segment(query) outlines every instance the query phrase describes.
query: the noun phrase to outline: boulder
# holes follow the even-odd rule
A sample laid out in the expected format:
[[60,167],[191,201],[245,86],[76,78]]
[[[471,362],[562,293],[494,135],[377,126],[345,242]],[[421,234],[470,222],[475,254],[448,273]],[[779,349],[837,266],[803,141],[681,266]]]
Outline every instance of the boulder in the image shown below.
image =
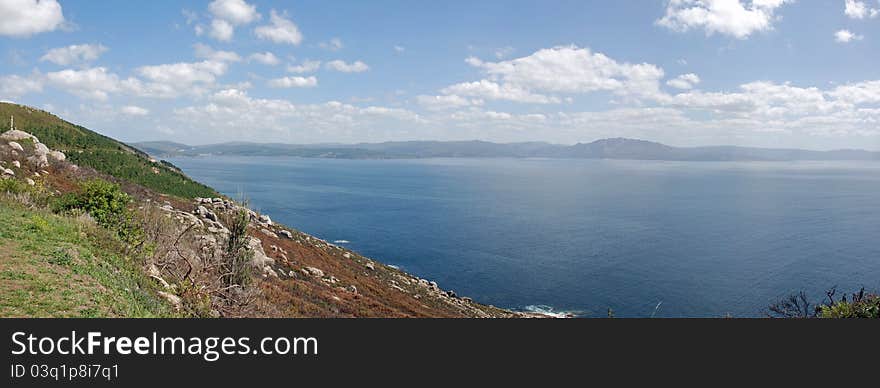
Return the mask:
[[11,163],[17,168],[21,168],[21,165],[19,161],[16,160]]
[[23,147],[22,147],[18,142],[12,141],[7,144],[14,150],[17,151],[24,151]]
[[48,157],[54,160],[59,162],[67,160],[66,159],[66,155],[63,153],[59,151],[53,151],[55,150],[48,152]]
[[34,146],[34,154],[40,156],[46,156],[52,151],[45,144],[41,143],[35,143]]
[[310,275],[316,277],[321,278],[324,276],[324,272],[321,270],[317,268],[313,267],[304,267],[305,271]]
[[26,178],[25,180],[27,184],[31,186],[35,186],[35,181],[29,178]]
[[40,168],[47,166],[48,166],[49,163],[46,154],[35,154],[27,159],[30,163]]
[[350,285],[345,289],[352,293],[357,294],[358,292],[357,287],[354,285]]
[[260,232],[267,236],[277,239],[278,237],[275,233],[267,229],[261,227]]
[[259,218],[259,222],[263,223],[267,225],[273,225],[271,218],[267,215],[260,215]]
[[0,139],[8,141],[18,141],[27,139],[31,139],[33,142],[38,143],[39,141],[37,138],[29,133],[19,130],[9,130],[0,135]]
[[365,267],[370,270],[375,271],[375,267],[373,263],[368,262],[368,263],[365,264]]
[[279,233],[281,235],[288,239],[293,239],[293,235],[290,231],[286,230],[280,230]]
[[274,260],[266,255],[262,247],[261,240],[251,237],[248,245],[253,253],[252,263],[255,267],[259,268],[263,268],[270,264],[274,264]]
[[14,176],[15,174],[15,172],[13,170],[5,168],[3,168],[2,171],[3,174],[6,175]]

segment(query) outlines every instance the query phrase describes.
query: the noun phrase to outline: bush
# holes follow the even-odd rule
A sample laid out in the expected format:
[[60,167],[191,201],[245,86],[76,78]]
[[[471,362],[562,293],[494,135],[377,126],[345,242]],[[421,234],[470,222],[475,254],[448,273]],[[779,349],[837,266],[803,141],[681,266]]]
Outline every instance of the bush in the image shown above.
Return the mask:
[[832,304],[822,306],[820,310],[819,316],[823,318],[870,318],[875,319],[880,318],[880,296],[876,295],[866,295],[862,289],[858,294],[853,294],[852,301],[847,301],[845,296],[843,300]]
[[0,179],[0,193],[5,193],[18,194],[23,193],[29,191],[28,186],[24,183],[16,179],[9,178],[5,179]]
[[136,241],[140,234],[134,222],[133,215],[128,209],[128,205],[132,200],[130,196],[121,190],[120,186],[100,179],[94,179],[82,183],[78,191],[61,197],[53,206],[55,212],[62,212],[78,210],[88,213],[98,224],[106,228],[114,229],[123,241],[131,242]]
[[250,237],[247,234],[247,228],[249,224],[249,215],[246,210],[242,209],[234,213],[226,222],[230,231],[230,236],[226,243],[222,265],[222,280],[227,285],[233,285],[248,286],[251,280],[251,261],[253,257],[253,253],[249,246]]

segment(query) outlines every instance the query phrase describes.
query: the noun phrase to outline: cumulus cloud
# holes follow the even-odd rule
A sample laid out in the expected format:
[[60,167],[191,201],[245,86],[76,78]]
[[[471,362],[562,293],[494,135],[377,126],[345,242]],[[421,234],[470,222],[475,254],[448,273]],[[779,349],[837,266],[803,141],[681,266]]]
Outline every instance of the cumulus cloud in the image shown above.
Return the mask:
[[840,30],[835,32],[834,36],[836,41],[840,43],[848,43],[854,41],[862,40],[864,37],[861,35],[856,34],[848,30]]
[[436,96],[420,95],[416,97],[417,101],[423,108],[434,111],[445,110],[456,108],[460,108],[475,105],[482,105],[482,100],[472,100],[456,95],[442,95]]
[[260,16],[256,9],[256,6],[249,4],[243,0],[214,0],[209,4],[208,8],[211,14],[216,18],[228,21],[233,24],[238,25],[248,24],[259,19]]
[[844,11],[845,15],[851,18],[856,19],[875,18],[880,14],[880,10],[869,7],[864,1],[854,0],[845,0],[845,7]]
[[24,77],[17,75],[0,76],[0,97],[13,97],[17,98],[27,94],[39,92],[43,91],[43,83],[38,73],[36,75],[29,77]]
[[220,62],[236,62],[241,61],[241,57],[237,53],[229,51],[216,50],[205,44],[198,43],[193,46],[197,58],[210,60]]
[[776,11],[785,4],[794,2],[794,0],[670,0],[667,5],[665,15],[655,23],[675,31],[685,32],[696,29],[703,29],[708,36],[718,33],[740,39],[745,39],[756,32],[766,31],[773,28],[773,23],[777,20]]
[[303,36],[298,27],[290,20],[285,17],[286,15],[277,13],[275,10],[271,10],[270,17],[270,23],[267,25],[260,26],[255,29],[256,36],[262,39],[271,41],[276,43],[283,44],[299,45],[303,41]]
[[58,65],[64,66],[87,63],[97,60],[102,54],[108,50],[105,46],[98,44],[82,44],[50,49],[47,53],[40,58],[40,61],[46,61],[54,63]]
[[317,71],[321,65],[321,61],[305,60],[301,64],[295,65],[290,65],[286,68],[288,72],[301,74],[302,73],[309,73]]
[[298,88],[313,87],[317,86],[318,81],[316,77],[312,76],[308,77],[301,77],[296,76],[292,77],[285,77],[273,79],[268,82],[268,86],[275,88]]
[[[245,25],[258,20],[260,16],[256,9],[256,6],[249,4],[243,0],[214,0],[209,4],[208,9],[213,18],[211,22],[209,36],[217,40],[226,42],[231,41],[234,35],[236,26]],[[196,34],[200,36],[203,32],[203,27],[197,24],[196,29]]]
[[207,60],[202,62],[188,63],[183,62],[179,63],[143,66],[136,70],[143,77],[156,82],[188,84],[197,83],[214,83],[217,77],[224,74],[227,69],[227,65],[222,62]]
[[663,70],[655,65],[645,63],[633,64],[617,61],[601,53],[594,53],[590,49],[573,46],[560,46],[539,50],[528,56],[499,62],[486,62],[473,57],[466,59],[467,63],[482,70],[489,77],[483,80],[456,84],[443,89],[442,93],[483,98],[493,100],[505,100],[532,103],[558,103],[563,100],[554,94],[582,94],[594,92],[609,92],[624,96],[636,98],[658,94],[660,81],[664,75]]
[[1,0],[0,5],[0,36],[27,37],[40,33],[54,31],[66,25],[61,5],[55,0]]
[[325,66],[328,69],[337,71],[345,73],[358,73],[367,71],[370,69],[368,65],[361,61],[356,61],[351,63],[347,63],[341,60],[332,60],[334,61],[327,62]]
[[679,76],[671,80],[667,81],[667,85],[675,88],[684,90],[691,89],[701,82],[701,80],[698,75],[691,73],[687,73]]
[[149,114],[149,110],[141,107],[135,106],[124,106],[119,110],[124,114],[132,116],[144,116]]
[[263,53],[256,53],[252,54],[248,57],[249,61],[256,62],[266,65],[273,66],[280,64],[280,59],[271,52],[265,52]]
[[115,74],[108,72],[106,68],[101,67],[78,70],[68,69],[55,72],[46,73],[46,82],[51,85],[58,88],[80,97],[104,101],[108,99],[108,94],[119,91],[120,87],[119,77]]

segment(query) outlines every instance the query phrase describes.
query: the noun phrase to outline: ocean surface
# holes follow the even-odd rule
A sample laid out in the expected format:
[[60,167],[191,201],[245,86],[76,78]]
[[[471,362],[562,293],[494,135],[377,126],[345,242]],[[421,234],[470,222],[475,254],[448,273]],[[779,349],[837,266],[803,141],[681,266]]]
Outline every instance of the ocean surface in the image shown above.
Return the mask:
[[802,289],[818,302],[829,287],[852,293],[862,286],[880,291],[880,162],[689,162],[533,159],[349,160],[214,156],[170,159],[191,176],[235,198],[246,197],[253,207],[281,222],[422,277],[436,280],[440,286],[486,304],[515,309],[574,313],[586,317],[605,317],[609,308],[619,317],[763,317],[769,304]]

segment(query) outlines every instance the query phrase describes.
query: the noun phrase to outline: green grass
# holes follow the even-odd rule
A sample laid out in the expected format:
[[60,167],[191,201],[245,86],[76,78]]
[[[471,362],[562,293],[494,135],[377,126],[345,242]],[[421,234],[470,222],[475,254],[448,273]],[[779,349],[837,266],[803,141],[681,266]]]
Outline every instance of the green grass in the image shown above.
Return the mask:
[[55,215],[48,211],[28,209],[5,197],[0,197],[0,317],[167,317],[175,315],[171,308],[155,294],[155,284],[142,273],[138,264],[120,254],[120,247],[110,232],[80,218],[72,218]]

